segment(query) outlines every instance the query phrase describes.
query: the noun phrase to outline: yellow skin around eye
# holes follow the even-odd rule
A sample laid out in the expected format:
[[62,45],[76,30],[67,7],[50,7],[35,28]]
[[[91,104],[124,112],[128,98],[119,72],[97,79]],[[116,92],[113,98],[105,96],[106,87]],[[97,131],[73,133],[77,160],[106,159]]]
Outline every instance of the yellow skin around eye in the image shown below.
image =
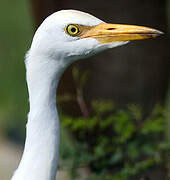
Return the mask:
[[105,23],[101,23],[95,26],[87,26],[76,24],[72,24],[68,25],[65,29],[66,33],[67,33],[71,36],[77,36],[81,39],[86,38],[93,38],[97,39],[100,43],[104,44],[105,43],[117,42],[128,41],[146,39],[153,38],[163,34],[163,33],[155,29],[153,29],[141,26],[130,25],[112,24]]
[[78,34],[80,31],[79,27],[75,25],[68,25],[65,29],[65,30],[69,35],[74,36],[78,35]]

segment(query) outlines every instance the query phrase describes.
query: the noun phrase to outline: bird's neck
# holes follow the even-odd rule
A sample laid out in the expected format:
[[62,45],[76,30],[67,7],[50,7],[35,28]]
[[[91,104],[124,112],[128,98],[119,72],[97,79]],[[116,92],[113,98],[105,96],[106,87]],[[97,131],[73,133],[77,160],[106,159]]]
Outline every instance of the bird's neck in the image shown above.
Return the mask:
[[28,116],[28,120],[26,128],[26,139],[24,152],[19,166],[12,180],[39,180],[37,179],[46,180],[54,180],[56,176],[57,164],[58,160],[59,142],[59,121],[57,113],[56,104],[56,91],[58,82],[61,75],[64,70],[60,63],[56,63],[56,60],[51,59],[47,58],[47,59],[38,58],[34,58],[29,57],[26,64],[27,74],[27,80],[29,95],[30,107],[30,111]]

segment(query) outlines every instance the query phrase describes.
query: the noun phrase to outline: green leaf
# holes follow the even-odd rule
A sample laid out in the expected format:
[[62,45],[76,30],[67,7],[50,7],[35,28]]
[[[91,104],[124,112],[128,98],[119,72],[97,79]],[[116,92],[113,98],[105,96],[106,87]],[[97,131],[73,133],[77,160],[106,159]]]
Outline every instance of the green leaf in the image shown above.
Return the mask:
[[97,101],[93,101],[92,104],[92,108],[97,115],[100,114],[98,115],[102,115],[107,112],[113,111],[115,108],[115,107],[111,101],[105,101],[95,100]]
[[77,83],[79,82],[79,74],[80,76],[79,68],[75,66],[72,68],[72,73],[74,81]]
[[165,127],[165,122],[164,118],[160,117],[160,118],[154,120],[150,119],[149,119],[145,121],[141,130],[142,134],[146,134],[144,135],[151,133],[157,133],[157,134],[163,131]]

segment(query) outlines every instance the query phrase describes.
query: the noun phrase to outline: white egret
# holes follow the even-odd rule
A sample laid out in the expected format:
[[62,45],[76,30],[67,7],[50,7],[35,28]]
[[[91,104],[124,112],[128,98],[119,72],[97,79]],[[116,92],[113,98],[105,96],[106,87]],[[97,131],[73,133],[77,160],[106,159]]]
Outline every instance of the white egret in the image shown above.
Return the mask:
[[74,10],[61,10],[47,17],[36,32],[30,49],[26,56],[26,78],[28,87],[30,107],[30,111],[28,115],[28,120],[26,128],[26,136],[25,147],[21,161],[18,168],[13,175],[12,180],[55,180],[56,176],[59,149],[60,131],[60,125],[56,107],[56,92],[58,83],[63,72],[70,64],[77,60],[90,56],[107,49],[126,44],[128,41],[151,38],[158,36],[161,32],[154,29],[138,26],[109,24],[89,14]]

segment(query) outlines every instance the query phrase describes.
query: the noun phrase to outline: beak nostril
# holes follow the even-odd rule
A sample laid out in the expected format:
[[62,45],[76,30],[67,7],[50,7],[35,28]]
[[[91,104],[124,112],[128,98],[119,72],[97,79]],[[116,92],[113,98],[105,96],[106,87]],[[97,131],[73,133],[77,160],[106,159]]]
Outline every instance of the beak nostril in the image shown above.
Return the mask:
[[115,30],[117,28],[107,28],[107,30]]

